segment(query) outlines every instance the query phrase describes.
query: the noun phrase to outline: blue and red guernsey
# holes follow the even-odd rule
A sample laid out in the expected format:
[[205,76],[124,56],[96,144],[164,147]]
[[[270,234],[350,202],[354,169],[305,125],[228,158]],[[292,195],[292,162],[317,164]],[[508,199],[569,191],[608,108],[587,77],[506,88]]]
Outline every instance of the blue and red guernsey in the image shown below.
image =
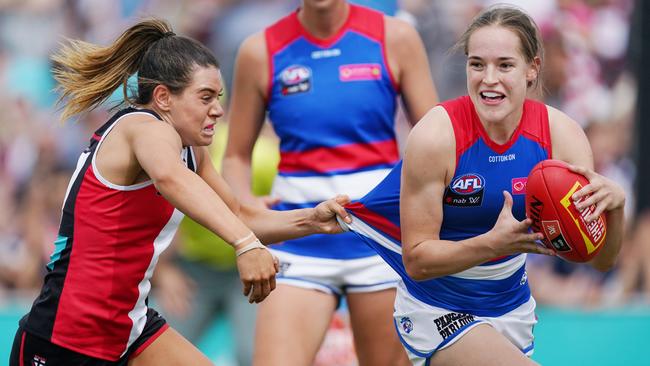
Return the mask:
[[[507,144],[500,145],[490,140],[478,117],[470,98],[465,96],[441,104],[451,118],[456,140],[456,170],[443,195],[443,220],[440,232],[441,240],[459,241],[485,233],[493,227],[503,205],[503,190],[510,192],[514,198],[513,213],[518,220],[525,219],[525,190],[528,173],[540,161],[551,157],[551,145],[547,110],[544,104],[530,100],[525,100],[522,118],[518,127]],[[525,253],[496,259],[456,274],[423,281],[414,281],[407,274],[402,262],[399,201],[401,162],[391,172],[374,190],[357,202],[352,203],[346,207],[354,217],[351,229],[362,236],[401,276],[410,294],[428,304],[458,312],[486,316],[500,316],[528,301],[530,295],[525,268]]]
[[[147,308],[146,302],[150,288],[150,279],[160,254],[169,244],[183,215],[155,190],[152,180],[128,186],[120,186],[107,181],[97,170],[95,155],[104,138],[125,115],[145,114],[159,118],[153,111],[128,108],[117,113],[93,135],[89,147],[81,154],[67,191],[63,207],[59,234],[41,293],[34,303],[27,320],[26,330],[55,344],[89,356],[112,361],[118,360],[141,333],[145,325]],[[190,169],[195,170],[196,163],[190,147],[183,149],[182,157]]]
[[[265,30],[270,75],[267,105],[271,122],[280,140],[280,154],[279,172],[274,183],[273,194],[283,201],[275,208],[282,210],[309,207],[341,193],[347,194],[354,199],[360,198],[379,182],[400,159],[394,128],[397,88],[387,64],[384,42],[384,16],[379,12],[351,4],[349,15],[339,32],[328,39],[318,39],[309,34],[302,26],[295,11]],[[345,259],[365,257],[376,254],[350,234],[333,236],[316,235],[286,242],[273,248],[297,254],[317,257]]]

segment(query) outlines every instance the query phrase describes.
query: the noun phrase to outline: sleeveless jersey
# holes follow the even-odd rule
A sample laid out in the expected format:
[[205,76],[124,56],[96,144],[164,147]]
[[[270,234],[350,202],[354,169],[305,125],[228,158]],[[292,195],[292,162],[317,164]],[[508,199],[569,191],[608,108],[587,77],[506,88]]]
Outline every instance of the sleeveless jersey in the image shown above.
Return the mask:
[[[520,123],[510,140],[504,145],[497,144],[490,140],[477,115],[469,96],[442,103],[452,122],[456,141],[456,170],[443,195],[443,219],[439,236],[443,240],[459,241],[483,234],[493,227],[503,205],[503,190],[509,191],[513,197],[513,215],[519,220],[525,219],[525,189],[527,177],[532,167],[540,161],[551,157],[551,145],[547,110],[544,104],[530,100],[525,101]],[[402,262],[399,201],[401,162],[391,172],[377,187],[362,199],[347,206],[348,211],[354,216],[351,229],[361,235],[401,276],[410,294],[424,303],[458,312],[492,317],[502,315],[518,307],[531,297],[525,270],[525,253],[496,259],[456,274],[423,281],[414,281],[408,276]]]
[[[28,316],[25,328],[28,332],[63,347],[89,356],[112,361],[119,359],[142,332],[146,322],[147,300],[150,289],[150,279],[161,252],[169,245],[183,215],[158,193],[151,180],[128,186],[120,186],[109,182],[98,172],[95,160],[95,153],[113,127],[126,115],[148,114],[160,119],[153,111],[128,108],[117,113],[93,135],[88,148],[80,156],[65,197],[59,233],[51,259],[48,265],[43,288]],[[191,147],[183,148],[182,156],[189,168],[195,171],[196,164]]]
[[[281,210],[310,207],[337,194],[347,194],[354,199],[360,198],[385,177],[399,159],[399,155],[394,128],[397,88],[387,64],[384,43],[384,19],[382,13],[359,6],[350,5],[349,15],[340,31],[329,39],[316,39],[301,26],[296,11],[265,30],[270,75],[267,106],[270,119],[279,138],[281,158],[272,193],[282,200],[275,208]],[[375,255],[372,251],[350,233],[334,236],[315,235],[274,246],[275,249],[303,255],[325,258],[351,259]]]

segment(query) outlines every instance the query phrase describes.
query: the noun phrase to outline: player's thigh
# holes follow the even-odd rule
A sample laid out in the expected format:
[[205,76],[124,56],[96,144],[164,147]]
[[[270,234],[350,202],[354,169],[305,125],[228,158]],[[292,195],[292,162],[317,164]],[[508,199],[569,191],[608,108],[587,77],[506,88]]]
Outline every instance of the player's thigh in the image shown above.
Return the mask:
[[360,366],[368,365],[387,366],[410,365],[406,354],[399,340],[394,326],[393,315],[394,300],[396,292],[394,288],[373,292],[349,293],[347,298],[356,349]]
[[410,365],[404,349],[397,336],[393,322],[393,308],[395,300],[395,289],[392,288],[374,292],[351,293],[347,295],[348,305],[350,312],[350,320],[354,337],[354,343],[360,365],[385,365],[389,366],[404,365]]
[[466,365],[499,366],[507,365],[512,366],[532,366],[537,364],[526,356],[505,337],[491,326],[487,324],[481,324],[474,327],[465,334],[458,340],[450,346],[436,352],[431,359],[430,366],[462,366]]
[[139,354],[127,362],[129,366],[211,366],[214,364],[193,345],[171,327],[169,327]]
[[326,293],[312,289],[303,288],[285,284],[279,284],[276,288],[258,307],[255,341],[254,361],[253,366],[283,366],[287,365],[298,366],[307,366],[311,364],[322,342],[337,304],[337,298],[332,294]]

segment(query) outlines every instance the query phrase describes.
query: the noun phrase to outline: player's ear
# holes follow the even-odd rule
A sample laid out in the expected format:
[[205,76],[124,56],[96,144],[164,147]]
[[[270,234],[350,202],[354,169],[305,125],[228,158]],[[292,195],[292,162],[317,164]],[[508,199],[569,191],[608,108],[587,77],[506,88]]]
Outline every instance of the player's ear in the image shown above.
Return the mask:
[[171,92],[167,86],[160,84],[154,88],[152,95],[152,100],[155,105],[161,110],[166,112],[170,110],[171,104]]
[[529,87],[535,84],[535,79],[536,81],[539,76],[539,71],[541,68],[541,59],[539,56],[535,56],[531,63],[529,65],[528,69],[526,73],[526,78],[527,84]]

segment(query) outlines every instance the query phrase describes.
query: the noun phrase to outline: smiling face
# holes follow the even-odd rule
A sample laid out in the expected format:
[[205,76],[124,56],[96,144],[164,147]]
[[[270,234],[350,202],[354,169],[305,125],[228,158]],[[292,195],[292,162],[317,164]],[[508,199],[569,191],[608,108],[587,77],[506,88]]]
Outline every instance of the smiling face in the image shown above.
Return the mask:
[[490,25],[476,29],[467,40],[467,86],[469,95],[481,120],[485,123],[504,123],[508,125],[516,125],[522,113],[528,85],[536,79],[538,58],[529,62],[525,60],[523,53],[520,39],[515,32],[502,26]]
[[179,95],[170,94],[169,113],[173,126],[181,137],[183,146],[206,146],[211,144],[215,130],[214,129],[217,119],[223,116],[224,112],[220,103],[219,98],[223,93],[222,81],[220,71],[213,66],[203,67],[196,66],[193,71],[190,83]]

